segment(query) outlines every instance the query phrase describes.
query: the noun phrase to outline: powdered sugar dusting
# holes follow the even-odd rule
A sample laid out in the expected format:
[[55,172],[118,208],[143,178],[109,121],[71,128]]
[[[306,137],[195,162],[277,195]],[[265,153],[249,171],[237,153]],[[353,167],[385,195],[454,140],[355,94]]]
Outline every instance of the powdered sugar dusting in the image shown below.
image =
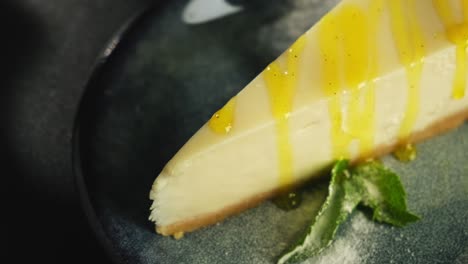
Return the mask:
[[362,213],[359,212],[352,215],[347,224],[341,228],[343,229],[338,239],[333,242],[331,246],[323,251],[319,256],[306,260],[303,264],[327,264],[331,263],[354,264],[359,264],[366,263],[369,255],[373,250],[370,245],[369,240],[372,239],[377,230],[381,231],[376,224],[372,222]]

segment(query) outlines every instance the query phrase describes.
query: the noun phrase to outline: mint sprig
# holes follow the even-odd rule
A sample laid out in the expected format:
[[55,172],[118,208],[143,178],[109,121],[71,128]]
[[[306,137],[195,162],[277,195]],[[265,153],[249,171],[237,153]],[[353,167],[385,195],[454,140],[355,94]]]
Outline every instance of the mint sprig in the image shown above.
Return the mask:
[[404,226],[409,223],[419,220],[419,217],[409,212],[407,208],[406,199],[406,193],[398,175],[376,162],[368,162],[351,169],[351,173],[353,176],[352,180],[360,191],[362,204],[373,209],[373,219],[378,221],[383,222],[400,227]]
[[382,222],[397,226],[403,226],[407,224],[418,220],[419,218],[407,210],[406,199],[406,193],[398,175],[390,171],[381,164],[377,162],[366,162],[350,169],[348,160],[340,160],[333,166],[330,184],[328,190],[328,195],[320,210],[306,232],[278,261],[278,263],[296,263],[307,259],[318,254],[331,244],[336,233],[339,227],[347,218],[359,204],[369,207],[373,210],[373,219]]

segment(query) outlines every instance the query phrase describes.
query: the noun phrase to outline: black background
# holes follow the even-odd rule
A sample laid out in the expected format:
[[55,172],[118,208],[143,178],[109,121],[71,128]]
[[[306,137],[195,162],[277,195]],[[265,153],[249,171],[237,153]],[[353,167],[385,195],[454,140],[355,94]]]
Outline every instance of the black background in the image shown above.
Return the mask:
[[73,123],[80,97],[98,56],[110,38],[126,20],[150,4],[149,0],[0,0],[0,125],[0,149],[2,164],[2,200],[5,205],[2,211],[2,238],[6,238],[6,246],[1,249],[3,259],[2,263],[24,263],[28,261],[51,263],[109,263],[102,248],[96,240],[81,209],[74,184],[71,162],[71,143]]

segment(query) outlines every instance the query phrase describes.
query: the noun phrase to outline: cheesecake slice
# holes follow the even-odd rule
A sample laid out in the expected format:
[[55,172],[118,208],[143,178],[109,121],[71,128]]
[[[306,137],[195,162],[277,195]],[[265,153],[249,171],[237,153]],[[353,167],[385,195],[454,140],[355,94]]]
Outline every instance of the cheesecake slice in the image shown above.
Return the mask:
[[338,158],[347,158],[353,161],[386,154],[400,145],[416,142],[438,134],[462,124],[468,116],[467,74],[468,0],[343,0],[253,80],[210,119],[174,156],[156,178],[150,193],[152,203],[150,220],[155,222],[157,233],[176,236],[216,222],[255,205],[286,189],[294,187],[317,176],[319,172],[328,167]]

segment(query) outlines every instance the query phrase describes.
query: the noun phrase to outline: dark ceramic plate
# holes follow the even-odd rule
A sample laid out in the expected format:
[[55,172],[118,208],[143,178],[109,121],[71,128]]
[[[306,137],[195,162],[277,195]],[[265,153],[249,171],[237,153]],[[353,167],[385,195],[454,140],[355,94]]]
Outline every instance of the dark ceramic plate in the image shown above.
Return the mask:
[[[180,18],[187,1],[175,1],[155,7],[125,27],[105,52],[103,60],[89,83],[81,105],[76,125],[74,158],[78,184],[86,211],[96,232],[116,261],[126,263],[271,263],[311,220],[324,198],[325,188],[319,186],[307,191],[303,205],[298,210],[283,212],[268,202],[214,226],[188,234],[180,241],[157,235],[148,219],[150,203],[148,194],[155,176],[182,145],[210,116],[218,108],[245,85],[296,38],[333,6],[337,1],[292,0],[288,1],[244,1],[243,11],[202,24],[188,25]],[[409,165],[400,164],[390,157],[385,157],[384,162],[400,174],[408,192],[409,207],[422,217],[422,221],[404,228],[394,228],[373,223],[362,213],[354,213],[340,230],[335,243],[318,257],[309,261],[313,263],[468,263],[468,124],[418,146],[419,158]]]

